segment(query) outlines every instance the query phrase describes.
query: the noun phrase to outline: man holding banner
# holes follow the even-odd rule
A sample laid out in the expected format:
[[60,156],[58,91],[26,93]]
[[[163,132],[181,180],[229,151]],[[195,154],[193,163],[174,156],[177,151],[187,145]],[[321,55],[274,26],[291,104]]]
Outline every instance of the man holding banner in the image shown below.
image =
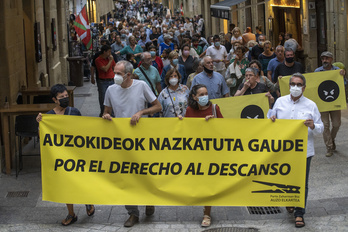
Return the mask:
[[[315,155],[314,146],[314,134],[321,134],[323,131],[323,125],[317,105],[309,99],[303,96],[303,93],[306,87],[306,80],[304,76],[299,73],[294,73],[290,79],[289,83],[290,91],[290,95],[283,96],[278,99],[275,104],[272,110],[269,111],[268,116],[273,122],[277,119],[296,119],[305,120],[304,123],[308,128],[307,160],[306,172],[305,191],[305,203],[306,205],[308,194],[308,180],[310,168],[311,158]],[[288,212],[291,213],[295,210],[294,217],[295,215],[295,227],[299,228],[305,226],[305,223],[303,217],[305,213],[305,208],[296,207],[295,209],[292,207],[287,207]]]
[[[321,112],[321,117],[324,124],[324,129],[323,136],[324,140],[327,150],[326,157],[331,157],[336,149],[335,140],[338,131],[341,124],[341,110],[335,110],[331,111]],[[315,70],[315,72],[325,71],[332,70],[338,70],[339,68],[335,66],[332,65],[333,59],[333,55],[330,51],[326,51],[321,54],[321,60],[323,65]],[[340,73],[343,77],[345,75],[345,71],[342,69]],[[330,119],[331,117],[332,128],[330,131]]]
[[[146,82],[133,79],[131,79],[133,69],[133,65],[127,61],[119,61],[115,66],[114,71],[115,75],[114,80],[116,84],[109,87],[106,91],[104,105],[104,113],[102,118],[112,121],[111,114],[113,110],[116,118],[131,118],[131,125],[136,125],[142,116],[153,114],[160,112],[162,108],[160,103]],[[127,205],[126,208],[130,216],[124,224],[125,227],[131,227],[139,221],[139,213],[138,206],[134,205]],[[153,214],[155,210],[154,206],[146,206],[146,215],[149,216]],[[150,102],[152,106],[149,108],[143,108]]]

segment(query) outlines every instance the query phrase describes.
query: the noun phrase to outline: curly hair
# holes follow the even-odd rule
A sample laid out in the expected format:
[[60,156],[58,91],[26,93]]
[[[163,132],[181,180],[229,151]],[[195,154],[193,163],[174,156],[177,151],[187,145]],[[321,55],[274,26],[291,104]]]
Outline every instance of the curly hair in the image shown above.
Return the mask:
[[[194,109],[197,110],[199,110],[198,102],[197,101],[193,99],[193,95],[197,95],[197,93],[198,89],[202,88],[206,88],[206,89],[208,88],[204,85],[202,84],[198,84],[194,86],[193,86],[189,94],[188,101],[188,106],[189,106]],[[209,100],[208,104],[212,103]]]

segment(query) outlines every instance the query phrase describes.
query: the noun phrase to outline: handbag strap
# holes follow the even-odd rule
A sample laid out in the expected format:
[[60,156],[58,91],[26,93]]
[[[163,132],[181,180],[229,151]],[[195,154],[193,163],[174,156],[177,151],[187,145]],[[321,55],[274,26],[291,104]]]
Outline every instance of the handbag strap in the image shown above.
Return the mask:
[[140,66],[139,68],[140,70],[143,74],[149,83],[153,92],[157,98],[157,96],[156,91],[155,91],[153,86],[150,80],[144,71]]
[[172,98],[168,88],[167,89],[168,93],[172,103],[174,111],[175,116],[177,117],[177,114],[175,110],[174,102]]

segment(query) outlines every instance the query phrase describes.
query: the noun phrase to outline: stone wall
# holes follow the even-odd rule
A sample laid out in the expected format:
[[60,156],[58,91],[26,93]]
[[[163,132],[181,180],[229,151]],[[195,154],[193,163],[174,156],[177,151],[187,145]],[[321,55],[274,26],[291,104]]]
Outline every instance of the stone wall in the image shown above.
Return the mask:
[[[0,39],[3,43],[0,43],[0,48],[2,52],[0,58],[0,79],[1,83],[0,88],[0,104],[4,103],[6,96],[11,104],[15,104],[19,93],[22,87],[48,86],[58,83],[62,83],[67,84],[67,65],[65,59],[68,53],[67,40],[66,13],[66,0],[2,0],[0,3]],[[40,25],[42,62],[37,62],[35,56],[35,44],[34,25],[37,21]],[[56,21],[57,49],[53,52],[51,25],[53,17]]]
[[0,104],[4,103],[6,96],[10,104],[16,103],[18,92],[21,86],[26,84],[25,56],[24,49],[23,19],[22,0],[4,0],[0,2],[0,25],[1,23],[0,30],[2,39],[0,45],[1,52],[0,61],[0,65],[1,75],[0,79],[1,83],[0,87],[1,97]]
[[113,11],[115,8],[115,6],[112,0],[97,0],[96,3],[96,9],[97,21],[100,22],[100,17],[107,15],[109,12],[113,12]]

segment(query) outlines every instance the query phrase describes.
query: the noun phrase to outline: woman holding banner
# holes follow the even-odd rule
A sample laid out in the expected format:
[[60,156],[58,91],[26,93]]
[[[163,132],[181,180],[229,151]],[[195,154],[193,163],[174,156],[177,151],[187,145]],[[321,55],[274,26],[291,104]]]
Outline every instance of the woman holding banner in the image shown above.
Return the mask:
[[189,89],[186,85],[180,84],[181,80],[181,76],[179,72],[176,68],[172,68],[167,72],[165,76],[164,81],[167,87],[165,87],[159,95],[158,99],[162,106],[163,117],[177,117],[180,115],[185,115],[187,106],[188,106],[188,101],[187,101],[189,93]]
[[[188,106],[186,110],[186,114],[185,117],[204,118],[208,120],[211,118],[223,118],[223,117],[217,104],[212,104],[209,100],[208,91],[205,85],[200,84],[193,86],[189,94],[188,101]],[[211,206],[204,206],[204,214],[203,219],[201,225],[203,227],[209,227],[211,224],[211,218],[210,214],[211,210]],[[178,117],[181,118],[183,117]]]
[[[46,113],[46,114],[67,115],[72,115],[81,116],[80,112],[77,108],[71,107],[68,106],[69,102],[69,96],[67,90],[65,86],[61,84],[57,84],[51,87],[51,92],[52,100],[56,103],[56,107]],[[77,216],[74,212],[73,204],[65,204],[67,205],[68,213],[67,217],[61,222],[62,225],[67,226],[77,221]],[[94,205],[86,205],[86,211],[88,216],[92,216],[94,214],[95,210],[95,209]],[[42,115],[43,114],[39,113],[36,119],[38,123],[43,120],[42,119]]]

